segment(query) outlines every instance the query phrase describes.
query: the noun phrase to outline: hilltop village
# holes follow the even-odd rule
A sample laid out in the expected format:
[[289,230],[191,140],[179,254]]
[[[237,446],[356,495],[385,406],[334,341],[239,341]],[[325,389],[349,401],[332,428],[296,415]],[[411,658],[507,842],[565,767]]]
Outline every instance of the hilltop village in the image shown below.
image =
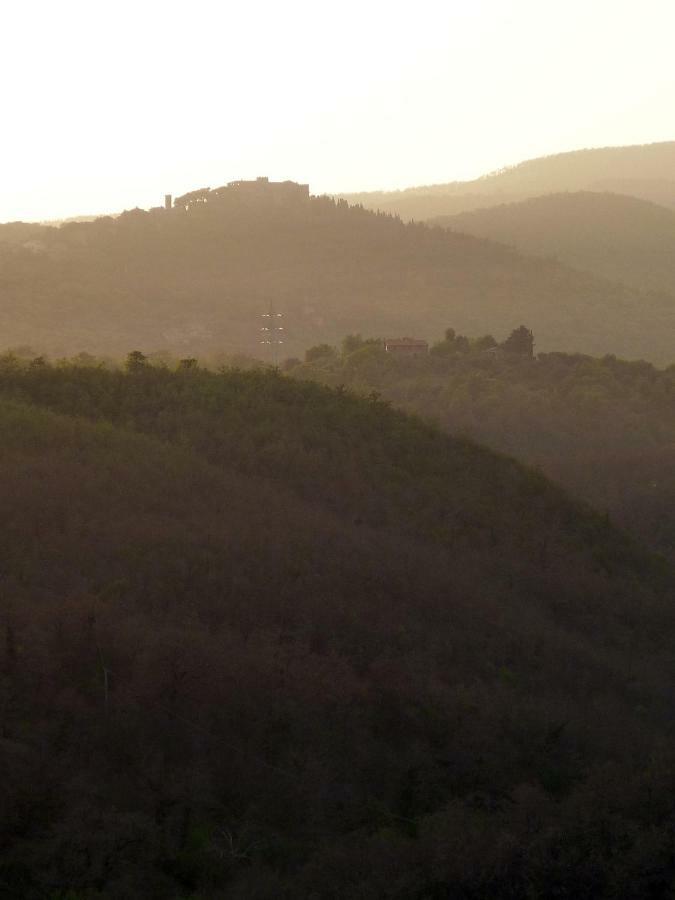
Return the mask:
[[280,182],[271,182],[268,177],[259,177],[254,180],[237,180],[215,189],[203,188],[189,192],[175,198],[172,204],[172,194],[165,195],[164,209],[191,211],[207,204],[215,204],[235,200],[242,201],[248,205],[259,204],[272,204],[283,206],[307,202],[310,196],[308,184],[301,184],[288,180]]

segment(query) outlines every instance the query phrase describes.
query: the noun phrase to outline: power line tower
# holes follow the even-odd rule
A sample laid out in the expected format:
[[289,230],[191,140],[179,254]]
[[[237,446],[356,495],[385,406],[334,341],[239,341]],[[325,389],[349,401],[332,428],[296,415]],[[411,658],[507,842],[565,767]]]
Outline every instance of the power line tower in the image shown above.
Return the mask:
[[269,352],[269,356],[274,366],[278,365],[279,348],[284,342],[284,329],[282,324],[283,314],[276,312],[272,301],[269,306],[269,312],[262,314],[263,324],[261,331],[262,336],[261,345],[265,345]]

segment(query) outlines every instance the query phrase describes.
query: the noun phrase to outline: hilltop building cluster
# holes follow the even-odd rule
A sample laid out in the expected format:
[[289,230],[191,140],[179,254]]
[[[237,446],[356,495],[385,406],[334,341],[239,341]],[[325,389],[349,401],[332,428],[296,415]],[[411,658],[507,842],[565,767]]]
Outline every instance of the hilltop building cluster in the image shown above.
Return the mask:
[[181,209],[187,211],[209,204],[236,198],[248,204],[272,204],[282,206],[307,202],[310,196],[308,184],[300,184],[293,181],[271,182],[268,177],[259,177],[254,180],[237,180],[215,189],[204,188],[193,191],[172,199],[170,194],[165,195],[165,209]]

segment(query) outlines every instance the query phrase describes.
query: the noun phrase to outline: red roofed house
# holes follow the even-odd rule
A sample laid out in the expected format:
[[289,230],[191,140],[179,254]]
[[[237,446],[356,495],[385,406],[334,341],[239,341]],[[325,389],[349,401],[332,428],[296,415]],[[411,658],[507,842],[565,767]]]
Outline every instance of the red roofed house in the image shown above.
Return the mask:
[[428,352],[428,342],[420,339],[406,337],[402,338],[385,340],[385,351],[391,353],[402,356],[407,356],[425,354]]

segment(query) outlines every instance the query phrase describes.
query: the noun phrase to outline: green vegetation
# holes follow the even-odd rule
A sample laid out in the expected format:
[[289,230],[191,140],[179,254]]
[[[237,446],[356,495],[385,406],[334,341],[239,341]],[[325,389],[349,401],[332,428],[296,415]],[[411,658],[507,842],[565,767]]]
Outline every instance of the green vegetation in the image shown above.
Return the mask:
[[491,336],[470,340],[449,329],[444,340],[433,346],[428,356],[402,360],[384,352],[381,343],[349,338],[342,353],[327,354],[291,367],[294,378],[310,378],[333,386],[343,385],[365,394],[376,391],[395,405],[432,419],[452,434],[462,434],[530,463],[600,510],[608,510],[614,520],[629,529],[644,542],[675,559],[675,365],[662,371],[643,361],[627,362],[610,355],[602,358],[556,353],[540,354],[531,360],[526,346],[523,354],[491,350],[497,343]]
[[675,302],[582,273],[554,261],[528,258],[505,246],[435,228],[411,224],[319,197],[298,205],[249,207],[236,196],[225,196],[217,203],[201,203],[188,210],[134,210],[118,217],[54,227],[0,225],[0,334],[3,348],[33,347],[32,355],[70,356],[79,352],[121,356],[133,345],[187,357],[214,355],[259,354],[259,317],[272,299],[285,318],[287,354],[298,355],[309,345],[333,344],[349,332],[433,337],[451,320],[463,333],[479,333],[492,328],[505,332],[515,320],[527,321],[538,336],[539,348],[639,356],[663,365],[672,362]]
[[[672,800],[675,751],[670,712],[675,618],[673,573],[607,522],[532,470],[390,408],[385,402],[262,371],[208,373],[189,360],[176,371],[154,367],[136,352],[124,372],[86,365],[23,364],[8,356],[0,364],[0,488],[5,526],[0,537],[0,703],[0,893],[25,898],[345,898],[407,898],[667,897],[672,887]],[[376,358],[378,347],[352,340],[350,357]]]
[[632,197],[606,193],[578,192],[537,197],[517,203],[506,204],[453,216],[439,217],[434,223],[458,231],[512,245],[522,252],[557,259],[576,268],[590,271],[599,276],[622,282],[636,288],[670,294],[670,299],[664,301],[675,305],[675,211]]

